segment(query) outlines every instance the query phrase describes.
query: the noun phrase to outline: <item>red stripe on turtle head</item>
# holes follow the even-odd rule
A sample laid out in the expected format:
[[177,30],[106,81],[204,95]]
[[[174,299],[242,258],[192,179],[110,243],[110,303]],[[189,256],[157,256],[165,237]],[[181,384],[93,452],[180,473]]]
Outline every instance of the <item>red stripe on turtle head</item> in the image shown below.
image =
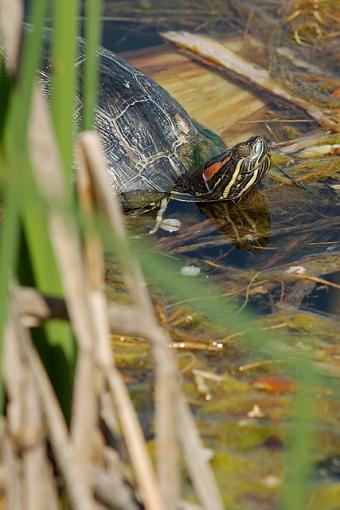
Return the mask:
[[230,154],[223,159],[219,161],[217,161],[211,164],[204,169],[203,174],[202,174],[205,181],[206,182],[207,182],[218,172],[219,172],[222,167],[230,160],[232,156]]

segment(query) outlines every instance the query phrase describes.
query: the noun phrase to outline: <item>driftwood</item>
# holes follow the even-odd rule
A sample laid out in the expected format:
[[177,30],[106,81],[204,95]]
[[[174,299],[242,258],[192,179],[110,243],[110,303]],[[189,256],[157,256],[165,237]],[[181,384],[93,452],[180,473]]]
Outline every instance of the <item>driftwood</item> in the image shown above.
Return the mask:
[[271,76],[267,70],[256,66],[246,61],[218,42],[206,36],[184,32],[175,32],[163,32],[161,35],[165,40],[189,51],[196,57],[200,58],[209,63],[216,65],[244,82],[249,83],[271,94],[289,102],[304,110],[321,125],[327,129],[336,132],[340,132],[340,123],[339,119],[333,118],[318,107],[312,104],[300,97],[293,95]]

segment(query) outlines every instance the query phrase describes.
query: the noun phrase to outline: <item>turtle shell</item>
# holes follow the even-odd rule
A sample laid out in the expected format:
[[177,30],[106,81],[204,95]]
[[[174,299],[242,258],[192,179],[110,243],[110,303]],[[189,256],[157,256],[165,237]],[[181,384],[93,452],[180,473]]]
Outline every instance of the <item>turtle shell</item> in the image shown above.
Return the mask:
[[102,141],[113,187],[128,201],[136,198],[138,205],[139,199],[152,199],[153,195],[170,193],[178,180],[191,169],[193,147],[200,143],[200,135],[193,122],[183,108],[161,87],[121,58],[105,49],[100,49],[100,76],[96,118],[97,129]]
[[[216,135],[193,121],[182,106],[163,88],[123,59],[107,49],[98,48],[100,74],[96,112],[96,128],[101,139],[107,162],[109,175],[114,191],[120,194],[126,207],[135,208],[159,201],[164,194],[170,194],[179,179],[202,167],[209,158],[219,153],[225,146],[222,140]],[[47,90],[50,85],[50,51],[46,50],[44,57],[44,63],[40,72],[44,86]],[[79,56],[78,60],[80,91],[84,65],[86,43],[79,38]],[[81,92],[76,102],[76,117],[79,123],[82,107]]]

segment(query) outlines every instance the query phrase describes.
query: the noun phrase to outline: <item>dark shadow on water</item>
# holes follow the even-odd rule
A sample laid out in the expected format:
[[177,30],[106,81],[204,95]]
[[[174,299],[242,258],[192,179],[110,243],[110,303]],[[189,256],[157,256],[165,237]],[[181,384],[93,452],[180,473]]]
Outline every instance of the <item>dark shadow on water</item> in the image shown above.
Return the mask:
[[141,26],[140,24],[131,22],[119,23],[111,21],[103,21],[102,44],[105,48],[115,52],[123,52],[152,47],[152,46],[165,44],[154,27]]
[[[340,289],[335,287],[318,284],[307,298],[304,300],[303,305],[304,308],[317,310],[318,312],[325,313],[329,313],[340,318]],[[340,270],[323,276],[323,279],[339,286],[340,284]]]

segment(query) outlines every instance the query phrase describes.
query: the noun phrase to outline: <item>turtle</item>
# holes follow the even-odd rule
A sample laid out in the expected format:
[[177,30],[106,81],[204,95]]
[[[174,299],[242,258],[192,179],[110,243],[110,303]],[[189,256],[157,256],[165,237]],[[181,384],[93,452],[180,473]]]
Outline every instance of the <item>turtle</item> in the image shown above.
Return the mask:
[[[99,83],[95,115],[96,128],[102,143],[113,192],[119,194],[125,210],[144,210],[157,206],[163,198],[194,202],[210,202],[222,200],[237,201],[251,191],[254,187],[269,171],[271,162],[267,142],[261,136],[253,136],[246,141],[229,148],[216,133],[192,119],[183,107],[162,87],[124,59],[108,49],[99,46],[97,51],[99,63]],[[83,101],[81,87],[85,60],[86,41],[79,37],[77,66],[79,74],[79,93],[76,99],[76,123],[81,119]],[[39,74],[45,92],[49,95],[51,62],[50,51],[46,50]]]

